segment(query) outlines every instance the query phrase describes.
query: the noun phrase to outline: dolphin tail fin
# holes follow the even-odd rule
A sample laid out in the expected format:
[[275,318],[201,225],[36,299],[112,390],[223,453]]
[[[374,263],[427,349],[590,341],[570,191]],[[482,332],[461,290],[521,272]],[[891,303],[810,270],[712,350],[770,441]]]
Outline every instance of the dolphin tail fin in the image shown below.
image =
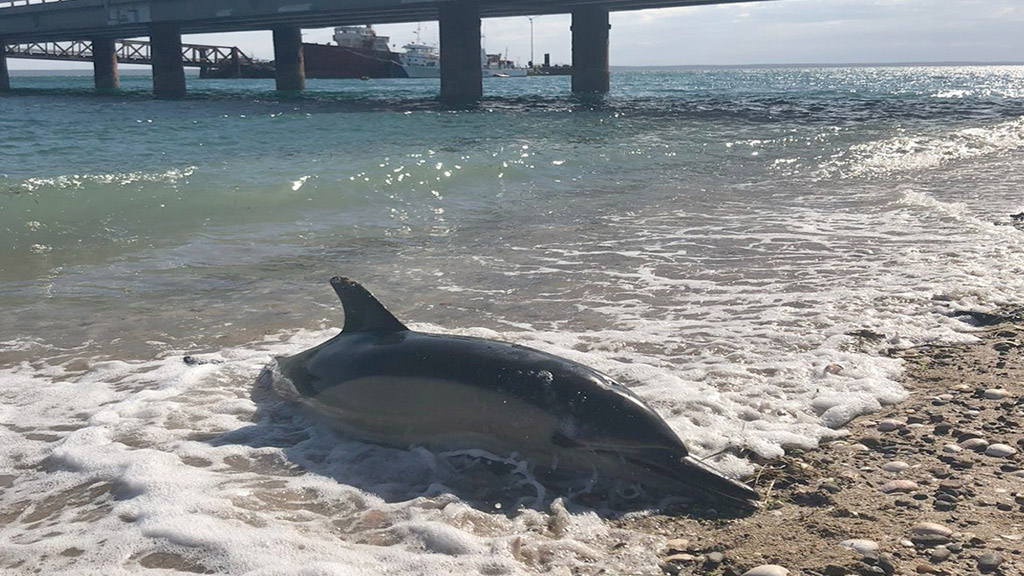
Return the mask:
[[357,282],[341,277],[334,277],[329,281],[343,304],[345,321],[343,331],[347,333],[358,332],[392,333],[409,330],[406,326],[396,318],[367,290]]

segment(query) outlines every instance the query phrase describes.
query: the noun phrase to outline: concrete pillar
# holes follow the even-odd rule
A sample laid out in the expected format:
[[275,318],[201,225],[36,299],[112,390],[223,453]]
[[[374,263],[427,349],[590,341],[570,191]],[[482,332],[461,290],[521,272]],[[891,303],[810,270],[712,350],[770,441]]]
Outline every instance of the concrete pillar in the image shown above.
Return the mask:
[[305,87],[305,75],[301,28],[290,26],[281,26],[273,29],[273,40],[275,55],[275,65],[276,89],[280,91],[302,91]]
[[572,12],[572,92],[577,93],[607,93],[610,87],[609,68],[609,13],[606,7],[590,5],[575,8]]
[[92,48],[94,72],[94,83],[97,91],[106,92],[116,91],[119,87],[118,60],[115,40],[111,38],[97,38],[92,40]]
[[6,60],[6,42],[0,37],[0,92],[9,91],[10,89],[10,84],[9,73]]
[[181,98],[186,95],[186,85],[182,54],[182,47],[180,27],[177,23],[153,23],[151,27],[151,54],[153,74],[154,95],[158,98],[168,99]]
[[459,105],[476,102],[482,99],[481,24],[479,5],[474,0],[454,0],[439,4],[439,16],[441,83],[441,100],[447,103]]

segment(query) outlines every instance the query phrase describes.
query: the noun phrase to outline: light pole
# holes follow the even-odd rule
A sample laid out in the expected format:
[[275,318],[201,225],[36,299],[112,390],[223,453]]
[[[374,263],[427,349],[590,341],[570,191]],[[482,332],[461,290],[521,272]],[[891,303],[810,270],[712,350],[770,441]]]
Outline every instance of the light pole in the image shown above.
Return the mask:
[[534,59],[534,30],[533,23],[534,17],[530,16],[532,17],[528,17],[530,24],[530,42],[531,46],[530,59],[530,67],[535,69],[536,67]]

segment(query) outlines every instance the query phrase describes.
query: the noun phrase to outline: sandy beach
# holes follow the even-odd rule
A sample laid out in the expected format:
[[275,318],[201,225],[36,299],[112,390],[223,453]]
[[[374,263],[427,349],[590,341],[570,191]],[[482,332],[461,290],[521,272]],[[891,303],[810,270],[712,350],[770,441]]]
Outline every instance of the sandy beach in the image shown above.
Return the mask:
[[784,460],[765,462],[754,482],[763,497],[762,508],[750,516],[723,519],[715,511],[690,511],[674,517],[663,515],[628,521],[631,527],[643,527],[668,539],[661,551],[662,569],[666,574],[772,575],[917,574],[955,575],[985,573],[1009,575],[1024,574],[1024,471],[1020,457],[1024,447],[1024,324],[1016,313],[1000,318],[982,316],[978,343],[958,346],[931,345],[889,352],[905,362],[905,384],[910,394],[907,401],[849,423],[849,435],[813,451],[788,455]]

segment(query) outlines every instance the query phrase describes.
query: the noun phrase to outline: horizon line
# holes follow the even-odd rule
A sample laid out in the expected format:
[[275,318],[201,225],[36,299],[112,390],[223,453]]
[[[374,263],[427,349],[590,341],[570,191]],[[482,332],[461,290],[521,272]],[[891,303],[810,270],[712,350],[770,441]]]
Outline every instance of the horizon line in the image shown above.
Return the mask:
[[[631,64],[609,65],[610,70],[621,69],[656,69],[679,68],[697,69],[704,68],[756,68],[833,67],[901,67],[924,66],[1024,66],[1024,61],[987,61],[983,60],[975,61],[968,60],[962,61],[902,61],[880,62],[812,62],[758,63],[710,64]],[[8,72],[12,75],[20,72],[43,73],[55,73],[68,72],[85,73],[90,72],[91,68],[85,66],[76,68],[9,68]],[[131,65],[141,67],[121,70],[121,74],[148,73],[149,65]]]

